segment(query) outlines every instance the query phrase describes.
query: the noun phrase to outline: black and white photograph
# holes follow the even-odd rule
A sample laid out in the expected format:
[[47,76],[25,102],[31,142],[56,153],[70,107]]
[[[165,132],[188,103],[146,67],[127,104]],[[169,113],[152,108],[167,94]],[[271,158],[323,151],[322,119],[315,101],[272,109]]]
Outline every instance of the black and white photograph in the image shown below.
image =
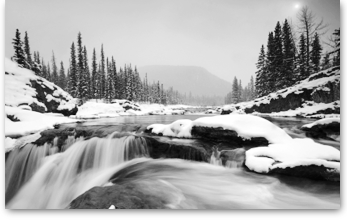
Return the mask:
[[340,72],[340,0],[5,0],[3,92],[4,96],[5,209],[203,209],[208,210],[273,209],[316,210],[341,208],[340,173]]

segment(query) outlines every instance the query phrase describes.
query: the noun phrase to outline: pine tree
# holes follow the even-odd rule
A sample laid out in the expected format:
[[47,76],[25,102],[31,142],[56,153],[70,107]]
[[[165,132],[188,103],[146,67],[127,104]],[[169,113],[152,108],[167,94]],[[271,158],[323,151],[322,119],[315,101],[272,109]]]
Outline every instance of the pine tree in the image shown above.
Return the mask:
[[103,98],[104,98],[105,94],[106,85],[105,74],[105,60],[103,46],[102,44],[101,49],[101,65],[100,70],[101,68],[100,73],[100,97]]
[[273,41],[274,47],[274,58],[273,62],[274,68],[274,73],[270,76],[274,77],[275,82],[274,83],[274,89],[271,89],[272,92],[277,90],[282,89],[285,84],[285,79],[283,65],[283,58],[284,60],[283,53],[283,45],[282,34],[282,30],[281,26],[279,22],[277,22],[274,33],[274,43]]
[[306,51],[307,53],[306,48],[307,50],[305,37],[303,34],[300,36],[299,49],[299,53],[298,57],[299,69],[300,76],[298,77],[298,81],[305,79],[309,76],[308,67],[306,62],[307,60],[308,54],[307,56]]
[[42,61],[41,59],[42,63],[42,68],[41,77],[45,78],[46,80],[48,75],[47,72],[47,66],[46,66],[44,61],[42,57]]
[[85,83],[86,93],[85,97],[87,98],[91,98],[91,88],[90,73],[88,61],[88,56],[86,46],[84,46],[83,51],[83,59],[84,75]]
[[26,68],[31,69],[32,69],[33,65],[33,62],[31,56],[29,43],[29,39],[27,33],[28,32],[25,32],[24,43],[24,49],[27,63],[26,64]]
[[335,54],[333,58],[333,66],[340,66],[340,28],[338,29],[336,29],[333,34],[334,38],[333,39],[335,45],[334,47],[334,51],[331,53]]
[[239,91],[238,87],[239,89],[238,81],[236,77],[235,76],[233,81],[232,88],[232,93],[231,97],[232,99],[232,103],[238,103],[239,101]]
[[78,33],[77,44],[77,88],[77,97],[83,100],[81,101],[83,101],[88,97],[86,77],[84,63],[83,49],[82,44],[82,40],[81,33]]
[[61,64],[60,68],[59,77],[58,85],[64,90],[68,89],[67,88],[67,86],[66,79],[67,81],[65,74],[64,65],[63,67],[63,63],[61,60],[60,66]]
[[12,58],[13,61],[17,62],[17,64],[21,67],[27,68],[28,66],[26,61],[25,54],[23,48],[23,43],[21,40],[20,33],[18,29],[16,29],[16,33],[15,38],[14,37],[12,44],[13,42],[14,52],[15,50],[14,55]]
[[74,43],[73,41],[71,48],[71,52],[70,57],[71,55],[70,64],[70,72],[69,76],[70,88],[70,92],[73,97],[77,97],[78,95],[77,82],[78,84],[77,73],[77,67],[76,56],[76,52]]
[[[265,95],[267,91],[266,90],[267,81],[266,62],[266,58],[265,53],[264,46],[262,45],[259,56],[258,61],[256,65],[257,69],[258,69],[256,73],[256,83],[255,83],[257,95],[260,97]],[[230,102],[231,104],[231,101]]]
[[250,81],[250,86],[249,88],[250,92],[250,96],[249,100],[251,100],[255,98],[256,97],[255,88],[254,79],[252,75]]
[[275,89],[275,83],[277,79],[276,76],[276,61],[275,59],[276,55],[274,39],[273,32],[270,32],[268,38],[267,48],[266,61],[266,80],[264,84],[263,94],[265,95],[270,93],[274,91]]
[[98,82],[99,80],[97,70],[96,53],[95,48],[93,49],[92,66],[92,71],[90,91],[91,91],[91,98],[93,98],[97,99],[98,91]]
[[243,94],[243,90],[241,82],[241,80],[239,80],[238,93],[238,102],[241,102],[242,94]]
[[51,72],[50,65],[48,61],[47,66],[47,71],[46,78],[48,81],[52,81]]
[[50,81],[51,81],[56,84],[58,84],[58,67],[57,69],[55,58],[53,50],[52,52],[52,73]]
[[282,29],[283,43],[283,79],[281,88],[285,88],[291,86],[295,83],[294,73],[295,65],[295,44],[293,39],[292,38],[292,32],[289,24],[286,18]]
[[312,68],[313,72],[318,72],[320,70],[320,66],[321,54],[322,48],[320,44],[318,33],[315,33],[315,34],[311,47],[312,48],[310,56],[310,60],[312,64]]

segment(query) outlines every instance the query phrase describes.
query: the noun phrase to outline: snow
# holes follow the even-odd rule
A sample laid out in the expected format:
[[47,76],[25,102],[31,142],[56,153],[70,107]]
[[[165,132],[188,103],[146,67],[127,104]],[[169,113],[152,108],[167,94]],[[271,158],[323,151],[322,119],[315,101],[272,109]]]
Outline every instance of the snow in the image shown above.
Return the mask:
[[14,147],[16,140],[17,139],[13,139],[9,137],[5,137],[5,152],[9,151]]
[[267,173],[271,170],[277,168],[292,168],[298,166],[307,166],[311,165],[322,166],[333,169],[338,172],[340,171],[340,151],[333,147],[316,143],[312,139],[304,138],[305,139],[296,138],[283,143],[271,144],[267,147],[259,147],[250,149],[246,153],[246,160],[245,164],[249,169],[259,173]]
[[335,122],[336,122],[340,123],[340,118],[324,118],[322,119],[321,119],[312,123],[308,124],[302,126],[302,128],[312,128],[313,126],[320,125],[324,125],[329,124]]
[[[46,87],[54,90],[53,95],[49,94],[46,95],[46,99],[49,101],[54,100],[61,103],[69,101],[73,99],[69,94],[56,85],[52,83],[41,77],[35,75],[35,73],[30,70],[23,68],[19,67],[16,63],[5,57],[5,72],[9,74],[4,75],[5,83],[5,105],[15,107],[22,105],[30,105],[34,103],[47,110],[46,106],[36,98],[37,94],[36,89],[31,86],[31,81],[35,81],[39,84],[44,88]],[[70,108],[75,107],[75,103],[73,107],[70,104]],[[63,100],[62,98],[67,99]]]
[[[53,116],[50,114],[46,115],[46,114],[33,111],[25,110],[21,109],[17,107],[13,107],[5,106],[5,136],[13,137],[17,137],[26,135],[30,134],[49,129],[53,129],[55,125],[65,123],[69,123],[76,122],[79,120],[70,119],[65,117]],[[19,120],[14,122],[10,120],[7,116],[10,115]]]
[[270,143],[278,143],[285,142],[292,139],[285,131],[273,124],[269,121],[263,118],[256,116],[252,115],[240,114],[231,114],[229,115],[223,115],[199,118],[193,121],[189,120],[178,120],[172,123],[167,125],[161,124],[154,124],[147,127],[147,129],[152,129],[152,132],[156,134],[162,134],[166,136],[177,137],[191,138],[191,131],[194,126],[209,127],[217,128],[221,127],[228,130],[233,130],[237,132],[239,136],[245,139],[249,139],[253,137],[263,137],[267,139]]
[[94,101],[89,101],[85,103],[82,106],[78,107],[78,111],[76,115],[74,116],[77,118],[83,119],[90,118],[98,118],[107,116],[110,117],[115,117],[120,115],[118,113],[125,111],[123,107],[116,103],[111,104],[92,102]]
[[116,206],[112,205],[108,208],[111,209],[115,209],[115,207]]
[[[233,113],[244,113],[245,108],[250,108],[254,106],[259,106],[262,104],[269,104],[271,100],[275,100],[281,98],[285,98],[292,93],[296,94],[300,94],[304,92],[304,90],[310,90],[314,89],[312,92],[313,95],[315,91],[331,91],[326,85],[329,83],[340,83],[340,70],[335,67],[311,75],[306,79],[300,82],[295,85],[278,91],[262,97],[251,101],[228,105],[223,106],[223,111],[230,111]],[[303,104],[298,108],[294,110],[284,111],[275,113],[267,114],[273,116],[289,116],[289,117],[298,115],[305,116],[316,115],[315,113],[319,112],[319,111],[331,108],[331,109],[340,108],[340,100],[334,102],[328,103],[303,102]],[[322,77],[315,79],[317,75],[322,75]]]

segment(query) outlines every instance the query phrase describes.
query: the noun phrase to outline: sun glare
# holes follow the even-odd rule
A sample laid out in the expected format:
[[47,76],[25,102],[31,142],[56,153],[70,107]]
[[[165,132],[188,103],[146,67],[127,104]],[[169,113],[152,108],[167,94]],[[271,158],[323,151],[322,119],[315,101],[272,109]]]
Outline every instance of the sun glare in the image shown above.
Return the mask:
[[294,8],[295,6],[295,10],[296,9],[300,8],[300,4],[295,4]]

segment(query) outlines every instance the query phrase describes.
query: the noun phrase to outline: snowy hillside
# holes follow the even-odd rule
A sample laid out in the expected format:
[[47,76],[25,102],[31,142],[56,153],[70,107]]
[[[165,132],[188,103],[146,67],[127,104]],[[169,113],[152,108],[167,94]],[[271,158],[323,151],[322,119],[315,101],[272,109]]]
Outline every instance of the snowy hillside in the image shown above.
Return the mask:
[[264,113],[276,116],[294,116],[317,117],[323,117],[329,114],[333,114],[340,115],[340,67],[335,67],[310,75],[309,77],[293,86],[283,89],[252,101],[228,105],[224,106],[222,114],[228,114],[233,112],[250,113],[258,112],[259,113]]
[[75,101],[69,94],[56,85],[41,77],[37,76],[31,71],[27,69],[18,67],[16,63],[8,59],[5,59],[5,96],[5,105],[12,107],[24,107],[27,109],[42,113],[49,112],[61,113],[65,115],[74,115],[77,111]]

